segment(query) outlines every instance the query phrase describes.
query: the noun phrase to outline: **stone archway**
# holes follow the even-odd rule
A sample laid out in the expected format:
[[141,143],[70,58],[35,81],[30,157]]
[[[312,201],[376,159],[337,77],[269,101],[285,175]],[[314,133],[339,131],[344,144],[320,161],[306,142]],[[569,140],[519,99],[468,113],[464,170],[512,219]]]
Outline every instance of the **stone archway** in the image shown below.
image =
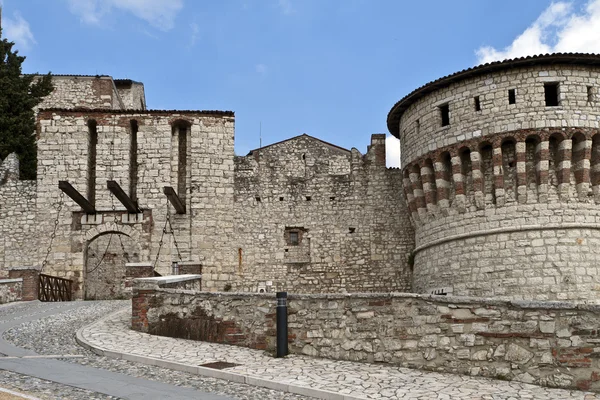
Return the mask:
[[138,243],[131,237],[119,231],[106,231],[87,242],[85,255],[84,276],[84,299],[89,300],[124,299],[130,297],[125,288],[126,268],[126,262],[140,262],[140,249]]

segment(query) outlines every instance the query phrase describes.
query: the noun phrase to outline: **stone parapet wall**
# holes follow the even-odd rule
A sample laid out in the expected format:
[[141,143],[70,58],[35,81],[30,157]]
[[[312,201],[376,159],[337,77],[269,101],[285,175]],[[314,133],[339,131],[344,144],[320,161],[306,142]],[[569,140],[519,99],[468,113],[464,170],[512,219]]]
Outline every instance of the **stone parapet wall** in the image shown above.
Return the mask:
[[35,109],[38,110],[49,108],[54,108],[71,109],[78,108],[101,109],[125,109],[111,77],[107,76],[52,76],[53,92],[45,98]]
[[[509,68],[465,79],[440,88],[412,103],[403,114],[397,131],[401,141],[401,156],[403,167],[431,151],[478,137],[485,138],[500,133],[521,129],[577,127],[586,128],[597,128],[600,109],[596,106],[599,100],[598,91],[600,87],[600,68],[593,66],[558,64],[550,65],[546,64],[531,67]],[[545,106],[544,83],[559,83],[559,106]],[[449,125],[443,127],[439,105],[449,104]],[[509,104],[508,89],[515,89],[515,104]],[[481,109],[477,112],[473,100],[478,95]],[[591,87],[591,101],[589,101],[588,86]]]
[[[388,294],[354,294],[288,295],[289,345],[291,353],[343,360],[390,363],[408,367],[443,372],[466,374],[532,383],[546,386],[600,391],[600,356],[599,343],[600,306],[571,303],[515,301],[392,293]],[[134,306],[134,328],[151,333],[238,345],[273,351],[275,347],[275,295],[268,294],[212,293],[173,289],[141,289],[145,308],[142,313]],[[181,329],[167,329],[178,325]]]
[[22,281],[21,290],[21,300],[25,301],[38,300],[38,293],[40,277],[39,276],[40,272],[40,268],[30,267],[16,267],[8,270],[8,278],[12,280],[16,279],[20,279]]
[[234,291],[280,291],[285,290],[309,293],[342,291],[359,292],[405,291],[410,289],[409,255],[414,245],[412,232],[401,190],[401,170],[385,168],[385,135],[373,135],[368,151],[364,156],[356,149],[346,150],[307,135],[297,137],[252,151],[248,156],[235,158],[235,212],[237,259],[236,279],[231,283]]
[[19,278],[15,279],[0,279],[0,304],[4,304],[12,302],[19,301],[23,300],[22,294],[23,290],[23,279]]
[[7,276],[9,268],[34,263],[34,259],[40,248],[40,243],[35,240],[37,236],[36,215],[36,181],[22,181],[10,179],[4,182],[0,182],[0,275]]

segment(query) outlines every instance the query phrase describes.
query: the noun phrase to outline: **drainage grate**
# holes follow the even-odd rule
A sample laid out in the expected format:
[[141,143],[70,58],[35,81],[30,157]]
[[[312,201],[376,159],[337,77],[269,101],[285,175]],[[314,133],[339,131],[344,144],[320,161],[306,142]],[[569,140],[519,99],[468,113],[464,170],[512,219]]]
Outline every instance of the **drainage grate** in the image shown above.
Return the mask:
[[234,367],[239,365],[241,364],[237,364],[221,361],[216,361],[218,362],[213,362],[199,365],[203,367],[211,368],[221,370],[227,368]]

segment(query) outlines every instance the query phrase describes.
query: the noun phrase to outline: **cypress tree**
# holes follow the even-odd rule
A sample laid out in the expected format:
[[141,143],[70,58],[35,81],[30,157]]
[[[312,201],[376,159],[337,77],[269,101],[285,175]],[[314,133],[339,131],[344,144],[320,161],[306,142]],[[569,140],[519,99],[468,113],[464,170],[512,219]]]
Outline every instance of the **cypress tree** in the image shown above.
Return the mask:
[[43,97],[51,93],[53,89],[50,73],[42,77],[35,75],[23,75],[21,70],[25,57],[18,55],[18,51],[13,49],[14,43],[2,37],[2,30],[0,26],[0,160],[5,159],[10,153],[14,152],[18,155],[20,163],[20,179],[36,179],[37,151],[35,131],[36,126],[34,108],[42,101]]

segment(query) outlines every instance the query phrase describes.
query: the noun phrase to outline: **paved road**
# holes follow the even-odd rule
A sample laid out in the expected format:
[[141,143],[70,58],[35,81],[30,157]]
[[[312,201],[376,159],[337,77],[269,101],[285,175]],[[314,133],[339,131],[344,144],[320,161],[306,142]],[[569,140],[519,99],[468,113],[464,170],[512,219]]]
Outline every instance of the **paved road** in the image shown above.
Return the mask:
[[[61,384],[70,386],[124,399],[162,399],[183,400],[193,398],[212,400],[226,400],[231,398],[198,391],[191,389],[153,381],[82,365],[61,361],[58,354],[57,359],[36,357],[38,354],[33,351],[17,347],[0,338],[0,352],[8,357],[0,357],[0,369],[14,372]],[[13,314],[11,320],[0,320],[0,336],[9,329],[24,323],[46,318],[54,313],[65,312],[84,306],[85,302],[72,302],[57,308],[51,304],[34,311],[28,310]]]
[[[262,351],[227,345],[170,338],[145,334],[129,329],[131,313],[129,309],[98,321],[80,331],[79,338],[87,344],[118,357],[130,357],[141,362],[171,363],[174,368],[190,368],[199,373],[210,373],[213,377],[220,373],[224,379],[240,379],[257,384],[309,395],[324,399],[347,400],[367,399],[470,400],[513,400],[520,399],[561,400],[574,399],[585,400],[600,399],[600,395],[585,392],[546,388],[514,381],[510,382],[483,378],[422,371],[399,367],[388,364],[372,364],[314,358],[296,355],[277,359]],[[197,366],[216,361],[237,364],[220,372]]]
[[[200,399],[205,400],[252,399],[284,399],[286,394],[269,390],[257,393],[253,387],[180,373],[162,368],[140,365],[122,360],[112,360],[97,356],[80,347],[75,340],[75,331],[106,314],[127,306],[131,302],[97,302],[46,303],[34,302],[22,303],[0,307],[0,352],[5,356],[0,358],[0,385],[29,393],[43,399],[116,399]],[[300,397],[289,397],[289,399],[300,399]]]

